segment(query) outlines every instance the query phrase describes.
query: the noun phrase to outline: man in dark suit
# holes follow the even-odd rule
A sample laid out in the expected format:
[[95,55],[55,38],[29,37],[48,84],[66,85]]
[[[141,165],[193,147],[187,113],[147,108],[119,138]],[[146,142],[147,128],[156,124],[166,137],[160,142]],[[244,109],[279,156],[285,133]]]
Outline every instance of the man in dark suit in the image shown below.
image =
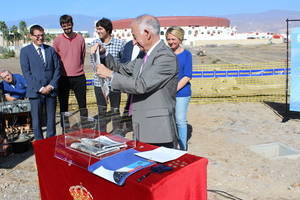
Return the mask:
[[131,40],[127,42],[124,47],[120,61],[122,63],[127,63],[133,60],[139,56],[144,54],[143,53],[136,44],[135,45],[133,40]]
[[[177,80],[178,68],[175,54],[166,46],[164,42],[160,40],[160,26],[159,22],[155,17],[148,15],[143,15],[136,18],[131,25],[131,29],[135,44],[139,46],[140,50],[146,52],[144,58],[138,58],[126,64],[116,63],[110,54],[106,54],[105,63],[110,69],[106,68],[103,64],[97,65],[97,74],[104,78],[111,78],[111,87],[133,95],[132,102],[132,117],[135,130],[135,123],[138,124],[139,136],[140,141],[160,146],[171,147],[176,147],[177,139],[177,132],[175,120],[175,100],[177,85]],[[100,52],[105,52],[100,45]]]
[[47,138],[56,135],[55,121],[56,109],[57,84],[60,77],[60,66],[59,61],[54,49],[47,45],[43,44],[44,40],[44,30],[41,26],[37,25],[33,25],[30,29],[30,37],[33,42],[29,45],[21,49],[20,56],[20,62],[23,74],[28,84],[26,92],[26,97],[28,97],[31,105],[32,125],[34,133],[35,139],[39,140],[44,138],[41,127],[41,122],[43,106],[45,108],[47,115]]

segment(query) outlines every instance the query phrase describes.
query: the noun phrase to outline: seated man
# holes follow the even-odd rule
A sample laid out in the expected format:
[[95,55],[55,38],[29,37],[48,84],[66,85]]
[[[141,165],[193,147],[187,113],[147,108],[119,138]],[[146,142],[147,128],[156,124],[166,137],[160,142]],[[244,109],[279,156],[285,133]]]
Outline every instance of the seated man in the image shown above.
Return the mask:
[[[3,82],[0,78],[0,102],[3,102]],[[1,115],[0,118],[1,120]],[[1,130],[1,129],[0,128],[0,130]]]
[[20,99],[24,99],[25,97],[27,84],[26,81],[22,75],[18,74],[12,74],[10,71],[6,70],[2,70],[4,71],[0,71],[0,76],[3,80],[2,84],[3,93],[7,101],[12,101]]

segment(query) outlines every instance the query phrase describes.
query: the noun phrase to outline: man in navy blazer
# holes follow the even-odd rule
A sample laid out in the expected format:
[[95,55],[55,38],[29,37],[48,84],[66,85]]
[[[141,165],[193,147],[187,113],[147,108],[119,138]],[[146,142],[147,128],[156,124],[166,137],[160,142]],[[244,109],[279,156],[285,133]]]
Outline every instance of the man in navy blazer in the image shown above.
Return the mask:
[[56,53],[54,49],[48,45],[43,44],[44,40],[44,30],[41,26],[37,25],[33,25],[30,29],[30,37],[33,42],[29,45],[21,49],[20,56],[20,62],[23,74],[28,84],[26,92],[26,97],[28,97],[31,105],[32,125],[34,133],[35,139],[39,140],[44,138],[41,127],[42,115],[42,111],[44,107],[47,114],[47,138],[56,135],[56,130],[55,125],[56,107],[57,85],[60,75],[60,64]]
[[131,61],[132,59],[133,61],[132,56],[134,45],[132,40],[130,40],[130,41],[126,43],[123,50],[122,55],[120,59],[120,62],[123,63],[127,63]]

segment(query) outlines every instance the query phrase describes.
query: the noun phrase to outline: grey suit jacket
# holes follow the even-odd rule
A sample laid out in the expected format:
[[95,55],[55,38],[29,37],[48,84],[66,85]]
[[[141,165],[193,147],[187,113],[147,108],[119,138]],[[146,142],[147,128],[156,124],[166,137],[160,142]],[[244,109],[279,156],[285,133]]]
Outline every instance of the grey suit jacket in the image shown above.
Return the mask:
[[[133,94],[133,127],[138,123],[139,133],[139,140],[143,142],[152,143],[160,143],[177,142],[177,132],[175,118],[175,114],[176,92],[178,80],[177,79],[178,69],[176,55],[167,47],[163,41],[161,41],[153,50],[149,56],[145,64],[143,64],[143,58],[138,58],[126,64],[121,64],[114,61],[112,56],[107,55],[105,62],[107,66],[115,71],[111,84],[112,88],[120,90],[126,93]],[[142,64],[143,66],[141,72],[140,71]]]

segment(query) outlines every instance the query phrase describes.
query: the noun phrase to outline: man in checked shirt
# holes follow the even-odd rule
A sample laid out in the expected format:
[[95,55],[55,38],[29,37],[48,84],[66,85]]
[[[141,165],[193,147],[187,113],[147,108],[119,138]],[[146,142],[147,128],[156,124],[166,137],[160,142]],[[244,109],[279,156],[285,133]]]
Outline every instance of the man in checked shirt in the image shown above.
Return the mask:
[[[106,87],[105,82],[103,79],[96,75],[94,77],[94,90],[97,102],[98,108],[98,114],[99,118],[104,118],[108,116],[105,115],[107,108],[107,98],[109,99],[111,106],[111,113],[113,129],[113,133],[120,134],[122,133],[121,127],[120,106],[121,95],[120,91],[109,91],[108,96],[102,92],[107,90],[103,88]],[[97,52],[99,44],[105,48],[107,52],[111,54],[117,61],[119,61],[124,48],[126,41],[122,40],[112,37],[112,33],[113,27],[111,20],[103,18],[96,22],[96,31],[100,38],[93,41],[91,49],[91,62],[93,63],[94,61],[92,56]],[[100,131],[107,131],[102,125],[102,129],[100,126]],[[93,70],[96,72],[96,69]]]

